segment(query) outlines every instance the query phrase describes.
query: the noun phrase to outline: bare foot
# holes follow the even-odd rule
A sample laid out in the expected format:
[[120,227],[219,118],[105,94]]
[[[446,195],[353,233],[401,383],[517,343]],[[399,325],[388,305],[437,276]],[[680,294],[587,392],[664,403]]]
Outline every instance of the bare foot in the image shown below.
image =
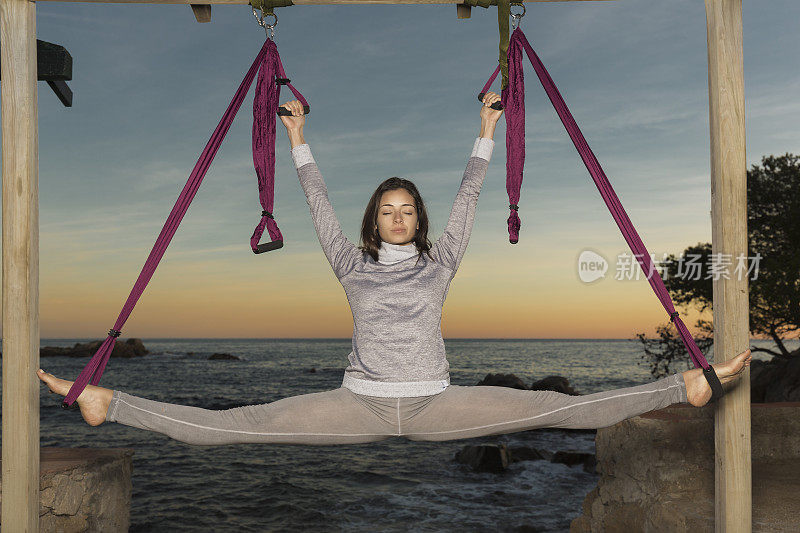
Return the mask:
[[[684,380],[686,385],[688,402],[694,406],[699,407],[707,404],[713,394],[711,388],[703,373],[703,368],[696,368],[683,373]],[[751,353],[749,349],[730,360],[720,363],[711,365],[722,384],[726,383],[739,378],[745,369],[750,365],[751,359]]]
[[[104,422],[113,394],[112,390],[88,384],[76,400],[80,408],[81,413],[85,421],[92,426],[98,426]],[[62,396],[66,396],[72,386],[73,382],[57,378],[51,374],[46,373],[40,369],[37,373],[37,377],[49,387],[50,391],[58,394]]]

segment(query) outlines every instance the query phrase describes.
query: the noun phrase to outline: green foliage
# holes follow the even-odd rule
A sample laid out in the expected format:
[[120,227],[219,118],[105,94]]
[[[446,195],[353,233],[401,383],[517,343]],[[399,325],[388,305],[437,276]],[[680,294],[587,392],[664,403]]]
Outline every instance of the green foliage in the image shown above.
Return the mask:
[[[642,333],[637,333],[637,338],[642,342],[644,351],[643,361],[650,366],[650,371],[654,378],[658,379],[678,371],[693,368],[691,361],[687,356],[687,352],[680,336],[676,334],[671,322],[657,326],[657,338],[648,338]],[[713,325],[708,321],[700,320],[698,324],[705,332],[695,337],[695,341],[703,355],[708,359],[708,353],[713,344]]]
[[[756,336],[766,335],[774,340],[777,350],[751,347],[752,352],[762,351],[783,359],[791,357],[781,340],[800,331],[800,157],[788,153],[782,156],[764,156],[760,165],[754,165],[747,173],[748,231],[748,256],[755,259],[750,262],[749,288],[750,334]],[[684,259],[696,255],[703,271],[699,276],[686,276],[686,262],[679,261],[680,256],[670,255],[664,261],[664,283],[676,305],[688,310],[711,311],[713,300],[713,274],[707,267],[713,254],[712,245],[708,243],[699,243],[686,248],[681,255]],[[637,334],[645,352],[642,357],[655,377],[662,377],[672,372],[673,365],[680,361],[687,361],[688,356],[681,340],[671,322],[657,326],[657,338],[646,338],[643,333]],[[702,352],[706,354],[713,344],[713,323],[702,319],[696,323],[701,332],[695,339]],[[733,277],[737,258],[732,258],[730,274]]]

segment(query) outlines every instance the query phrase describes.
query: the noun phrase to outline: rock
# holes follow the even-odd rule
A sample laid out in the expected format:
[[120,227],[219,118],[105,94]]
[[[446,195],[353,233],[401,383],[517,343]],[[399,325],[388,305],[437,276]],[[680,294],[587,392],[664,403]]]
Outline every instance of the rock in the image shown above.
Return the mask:
[[47,507],[52,508],[54,503],[55,495],[55,489],[51,486],[43,486],[43,481],[40,485],[40,507]]
[[[150,353],[144,346],[140,338],[130,338],[125,341],[124,345],[118,341],[115,345],[114,351],[120,350],[116,357],[133,357],[142,356]],[[112,358],[116,355],[112,352]]]
[[492,445],[465,446],[455,454],[455,460],[460,463],[469,465],[474,471],[479,472],[501,473],[508,468],[509,460],[508,450],[504,444]]
[[572,395],[580,395],[569,384],[568,379],[561,376],[553,375],[532,383],[530,390],[547,390]]
[[[87,343],[76,343],[72,348],[56,347],[42,347],[40,350],[40,357],[60,356],[75,357],[91,357],[96,353],[103,341],[98,340]],[[142,356],[150,353],[144,346],[140,338],[130,338],[125,341],[117,340],[111,353],[111,357],[116,357],[129,358]]]
[[482,380],[475,385],[480,386],[499,386],[527,390],[528,388],[522,380],[513,374],[494,374],[490,373]]
[[800,351],[795,351],[790,359],[781,359],[775,358],[770,361],[752,360],[750,367],[751,395],[751,402],[756,403],[791,402],[800,402]]
[[[682,403],[660,410],[653,411],[598,430],[596,442],[598,485],[583,501],[583,515],[573,520],[570,531],[576,533],[603,531],[715,531],[715,472],[714,405],[697,408]],[[797,531],[800,517],[797,495],[800,491],[800,405],[795,403],[751,404],[752,531]]]
[[582,465],[585,472],[596,473],[596,457],[594,454],[583,452],[561,451],[556,451],[552,457],[551,462],[565,464],[568,466]]
[[74,483],[69,477],[63,476],[56,481],[55,488],[55,496],[53,502],[53,514],[60,515],[75,515],[80,508],[85,488],[79,483]]
[[[131,479],[133,449],[50,448],[41,447],[39,460],[39,531],[58,532],[100,531],[104,533],[128,532],[130,523]],[[7,524],[3,522],[4,531]]]
[[584,461],[583,466],[583,471],[592,474],[597,474],[597,460],[595,454],[591,454],[590,458]]
[[508,448],[510,462],[530,461],[537,460],[544,460],[551,461],[553,454],[547,451],[541,450],[537,450],[536,448],[525,446],[517,446]]
[[757,359],[753,359],[750,366],[750,390],[752,403],[763,403],[767,390],[778,374],[781,366],[772,361],[765,361]]
[[241,359],[237,356],[231,354],[225,353],[215,353],[208,357],[208,360],[239,360]]
[[539,533],[543,531],[547,531],[546,529],[542,529],[538,526],[533,525],[529,524],[524,524],[522,525],[516,526],[513,530],[509,530],[513,533]]

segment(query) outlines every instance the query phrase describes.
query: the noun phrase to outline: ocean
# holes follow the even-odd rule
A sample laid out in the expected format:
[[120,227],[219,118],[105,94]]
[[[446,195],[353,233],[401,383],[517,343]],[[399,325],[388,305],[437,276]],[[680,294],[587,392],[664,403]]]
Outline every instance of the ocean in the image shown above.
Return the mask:
[[[41,387],[41,446],[134,448],[130,532],[245,531],[474,531],[533,532],[568,531],[570,522],[581,513],[582,500],[597,484],[598,476],[575,466],[539,461],[516,462],[503,474],[477,473],[454,460],[455,453],[466,445],[497,443],[531,446],[541,450],[594,452],[594,433],[550,429],[444,442],[412,442],[398,437],[375,443],[339,446],[315,446],[258,444],[193,447],[162,435],[109,422],[93,428],[83,422],[78,412],[60,409],[60,398]],[[284,397],[339,388],[351,345],[351,339],[142,339],[150,354],[136,359],[111,359],[99,385],[160,401],[216,409],[275,401]],[[548,375],[565,375],[576,390],[584,394],[653,381],[646,364],[640,364],[641,346],[636,340],[526,340],[444,339],[454,385],[474,385],[489,373],[514,373],[529,384]],[[42,357],[40,367],[61,378],[74,380],[89,358]],[[42,339],[41,346],[70,346],[90,339]],[[233,353],[242,360],[207,360],[215,352]]]

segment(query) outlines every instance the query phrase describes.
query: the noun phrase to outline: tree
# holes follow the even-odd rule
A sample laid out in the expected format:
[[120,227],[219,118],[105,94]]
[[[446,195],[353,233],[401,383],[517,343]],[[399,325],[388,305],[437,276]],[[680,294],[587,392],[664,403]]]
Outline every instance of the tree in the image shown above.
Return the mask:
[[[736,272],[739,259],[712,254],[711,243],[700,243],[687,247],[680,256],[670,255],[664,260],[662,271],[665,285],[676,305],[686,309],[695,308],[702,312],[712,311],[713,293],[713,278],[725,275],[720,267],[727,263],[727,275],[749,275],[750,334],[754,336],[769,336],[775,343],[775,349],[751,347],[751,352],[765,352],[771,354],[774,360],[788,360],[799,355],[800,351],[789,353],[782,340],[800,331],[800,157],[788,153],[782,156],[762,156],[761,165],[755,165],[747,172],[748,230],[748,259],[743,269]],[[671,323],[667,322],[657,327],[658,338],[648,338],[642,333],[636,334],[644,348],[643,359],[650,365],[652,374],[657,378],[672,373],[671,365],[678,361],[688,361],[685,347]],[[702,352],[706,355],[713,344],[713,323],[701,318],[696,325],[701,333],[695,339]],[[692,264],[692,272],[688,272],[688,264]]]

